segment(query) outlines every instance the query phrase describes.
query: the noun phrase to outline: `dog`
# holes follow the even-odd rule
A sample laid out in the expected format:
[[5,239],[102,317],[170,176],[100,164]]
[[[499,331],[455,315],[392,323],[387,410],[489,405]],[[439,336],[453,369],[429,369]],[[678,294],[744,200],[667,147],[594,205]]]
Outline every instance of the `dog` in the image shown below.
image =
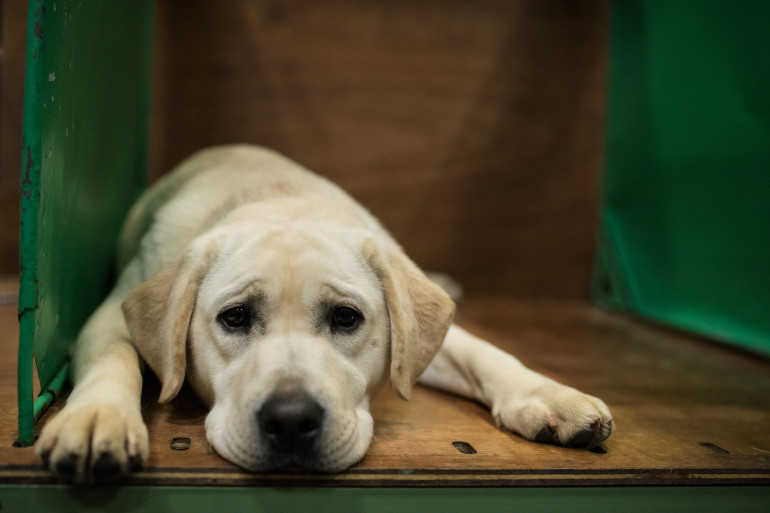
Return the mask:
[[337,186],[271,150],[243,144],[205,149],[188,158],[141,197],[128,214],[121,236],[117,258],[120,274],[115,287],[86,323],[74,346],[72,361],[73,389],[64,408],[44,426],[34,449],[48,468],[66,482],[98,482],[127,475],[148,457],[148,433],[140,412],[143,361],[160,378],[160,403],[171,401],[186,381],[210,410],[205,420],[207,440],[221,457],[251,472],[290,468],[324,472],[341,472],[362,459],[374,433],[369,401],[388,380],[401,398],[408,399],[416,382],[474,399],[489,407],[497,426],[533,441],[591,447],[607,439],[614,430],[613,418],[603,401],[556,382],[525,367],[516,358],[452,324],[455,303],[412,262],[376,219]]

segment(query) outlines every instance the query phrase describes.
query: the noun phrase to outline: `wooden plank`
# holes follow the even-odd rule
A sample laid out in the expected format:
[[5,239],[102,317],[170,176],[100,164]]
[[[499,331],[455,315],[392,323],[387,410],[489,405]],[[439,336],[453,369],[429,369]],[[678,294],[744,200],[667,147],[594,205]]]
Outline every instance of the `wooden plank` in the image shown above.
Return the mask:
[[217,3],[172,1],[158,3],[152,165],[155,175],[164,173],[188,154],[206,145],[246,141],[273,147],[341,184],[372,210],[424,268],[446,271],[460,279],[470,291],[544,297],[584,298],[588,292],[602,155],[606,22],[606,1],[481,0],[473,2],[393,0],[388,2],[223,0]]
[[[365,459],[346,473],[327,475],[300,473],[248,474],[218,457],[206,442],[202,422],[206,412],[186,389],[171,405],[156,405],[158,385],[150,378],[144,398],[144,415],[151,432],[151,455],[143,470],[127,481],[130,485],[237,486],[546,486],[744,484],[770,485],[770,363],[705,341],[651,327],[574,302],[519,300],[477,297],[461,304],[459,322],[514,353],[534,368],[604,399],[611,406],[618,426],[616,434],[602,445],[605,454],[531,443],[495,428],[486,409],[477,404],[418,386],[411,402],[403,402],[387,390],[372,405],[376,423],[373,443]],[[53,483],[30,449],[12,448],[14,435],[14,364],[5,358],[0,364],[0,483]],[[0,341],[5,354],[13,353],[15,317],[14,305],[0,306]],[[477,452],[464,455],[451,444],[457,440],[471,444]],[[171,448],[173,438],[190,438],[189,449],[180,451]],[[60,402],[46,416],[60,408]]]

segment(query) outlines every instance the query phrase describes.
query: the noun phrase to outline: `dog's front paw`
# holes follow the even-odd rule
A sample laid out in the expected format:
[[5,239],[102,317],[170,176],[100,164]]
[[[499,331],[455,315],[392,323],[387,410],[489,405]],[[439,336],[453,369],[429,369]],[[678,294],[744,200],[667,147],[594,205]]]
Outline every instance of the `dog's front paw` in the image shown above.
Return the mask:
[[148,432],[139,411],[124,405],[79,403],[67,405],[62,411],[47,423],[35,445],[35,451],[43,460],[46,467],[53,472],[64,482],[85,483],[109,481],[124,476],[140,467],[149,454]]
[[612,416],[607,406],[601,400],[557,383],[550,383],[539,387],[532,393],[523,397],[513,394],[500,400],[492,409],[496,424],[500,427],[518,434],[531,441],[557,444],[569,447],[594,447],[608,438],[614,430],[615,426]]

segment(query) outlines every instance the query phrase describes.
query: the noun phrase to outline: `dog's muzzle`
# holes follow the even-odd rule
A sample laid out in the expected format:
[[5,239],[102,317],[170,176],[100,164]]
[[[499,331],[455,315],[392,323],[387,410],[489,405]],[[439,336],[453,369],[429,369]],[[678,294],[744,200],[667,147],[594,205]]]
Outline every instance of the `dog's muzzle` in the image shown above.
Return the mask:
[[322,431],[324,418],[324,410],[313,397],[304,391],[296,388],[289,388],[276,391],[264,402],[256,415],[257,424],[262,438],[274,453],[292,460],[303,459],[309,456]]

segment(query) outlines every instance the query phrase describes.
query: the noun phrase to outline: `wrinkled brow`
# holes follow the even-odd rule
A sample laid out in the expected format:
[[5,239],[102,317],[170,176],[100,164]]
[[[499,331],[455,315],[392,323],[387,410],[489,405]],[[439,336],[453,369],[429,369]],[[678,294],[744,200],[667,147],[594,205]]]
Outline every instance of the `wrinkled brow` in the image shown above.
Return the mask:
[[252,276],[241,279],[217,293],[214,299],[214,304],[218,307],[224,304],[230,303],[241,298],[245,301],[249,295],[258,299],[263,302],[267,302],[267,297],[263,290],[266,282],[265,278],[261,276]]
[[330,281],[323,284],[320,291],[320,296],[322,300],[331,303],[341,303],[339,304],[349,303],[359,309],[365,314],[371,312],[373,308],[371,304],[361,292],[345,284]]

